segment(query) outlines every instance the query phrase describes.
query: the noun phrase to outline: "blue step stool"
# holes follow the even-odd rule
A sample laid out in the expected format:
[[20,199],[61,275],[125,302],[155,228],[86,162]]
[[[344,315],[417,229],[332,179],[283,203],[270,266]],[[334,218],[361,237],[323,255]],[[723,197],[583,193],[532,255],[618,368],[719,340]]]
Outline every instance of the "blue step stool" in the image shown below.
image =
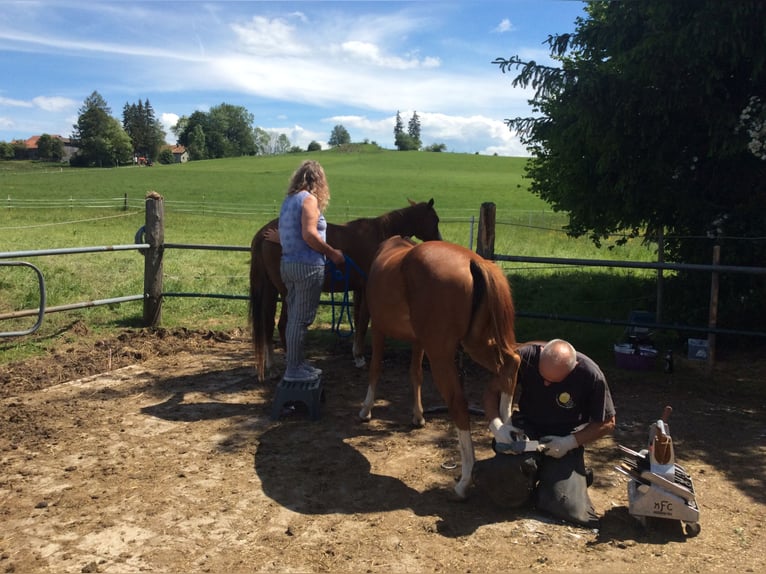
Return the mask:
[[323,399],[323,390],[320,376],[315,378],[303,381],[293,381],[289,382],[282,379],[276,388],[275,396],[272,408],[271,420],[278,420],[283,409],[286,404],[292,402],[301,402],[306,405],[311,420],[318,420],[320,417],[320,404]]

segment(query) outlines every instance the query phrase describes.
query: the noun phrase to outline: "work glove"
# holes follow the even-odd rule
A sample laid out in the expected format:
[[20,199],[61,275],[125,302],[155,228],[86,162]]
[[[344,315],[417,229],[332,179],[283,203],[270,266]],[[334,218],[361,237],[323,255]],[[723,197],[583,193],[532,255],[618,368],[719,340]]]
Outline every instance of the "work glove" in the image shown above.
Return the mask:
[[554,458],[560,459],[570,451],[578,447],[577,440],[573,434],[569,434],[565,436],[555,436],[549,435],[541,437],[540,442],[542,445],[542,452],[545,454]]
[[[495,438],[496,443],[499,445],[509,445],[514,442],[520,440],[526,440],[523,429],[516,427],[510,423],[503,424],[500,418],[496,417],[489,422],[489,429]],[[501,447],[498,450],[505,453],[514,454],[518,453],[509,448],[505,449]]]

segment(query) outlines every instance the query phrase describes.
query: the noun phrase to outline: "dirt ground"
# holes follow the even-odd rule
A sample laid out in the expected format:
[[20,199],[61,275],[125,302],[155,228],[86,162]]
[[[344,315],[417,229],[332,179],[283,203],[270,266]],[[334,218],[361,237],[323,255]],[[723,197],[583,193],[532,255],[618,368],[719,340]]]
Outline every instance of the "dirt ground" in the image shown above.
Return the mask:
[[[258,382],[254,376],[247,333],[127,331],[116,339],[66,343],[53,356],[0,367],[0,572],[104,572],[505,572],[509,571],[658,573],[766,572],[764,548],[766,432],[763,395],[745,397],[725,391],[731,382],[763,382],[763,369],[739,360],[715,370],[720,393],[700,392],[687,382],[701,376],[699,364],[677,360],[675,374],[629,372],[604,364],[618,411],[618,430],[589,449],[588,460],[596,475],[590,494],[604,519],[596,532],[552,520],[532,509],[505,511],[493,507],[485,494],[474,487],[467,502],[456,502],[450,497],[459,462],[456,435],[444,411],[428,415],[425,429],[411,429],[406,351],[390,350],[371,423],[361,423],[355,418],[366,389],[366,371],[353,368],[347,341],[313,354],[323,371],[324,398],[320,420],[310,421],[304,408],[286,409],[276,421],[270,417],[276,381]],[[644,526],[628,512],[627,479],[613,469],[620,459],[617,443],[638,450],[646,444],[648,427],[666,403],[675,407],[670,423],[678,462],[692,475],[700,509],[700,535],[687,537],[679,521],[656,519]],[[481,415],[474,416],[473,436],[478,460],[490,456],[490,437]],[[484,375],[468,365],[465,378],[471,404],[478,404]],[[442,404],[427,381],[423,405],[437,407]]]

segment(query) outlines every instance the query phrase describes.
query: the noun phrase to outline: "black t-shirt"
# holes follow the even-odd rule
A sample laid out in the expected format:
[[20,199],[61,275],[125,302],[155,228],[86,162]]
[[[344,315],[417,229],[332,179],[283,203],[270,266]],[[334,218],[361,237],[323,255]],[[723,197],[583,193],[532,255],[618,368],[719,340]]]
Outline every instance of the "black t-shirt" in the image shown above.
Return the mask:
[[545,435],[566,435],[582,424],[590,422],[601,422],[615,415],[615,410],[605,376],[597,365],[589,357],[577,352],[577,366],[563,381],[546,386],[538,370],[539,360],[542,347],[538,345],[529,345],[520,348],[521,364],[517,383],[522,387],[519,399],[519,411],[514,417],[514,422],[525,430],[532,440]]

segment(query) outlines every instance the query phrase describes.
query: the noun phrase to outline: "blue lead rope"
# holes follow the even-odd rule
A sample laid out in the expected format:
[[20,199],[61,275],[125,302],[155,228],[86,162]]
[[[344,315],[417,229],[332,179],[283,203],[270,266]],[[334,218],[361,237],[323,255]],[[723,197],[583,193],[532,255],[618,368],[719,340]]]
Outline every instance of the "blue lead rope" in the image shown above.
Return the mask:
[[[331,330],[340,337],[350,337],[354,332],[354,326],[351,311],[351,304],[349,294],[349,290],[350,276],[352,268],[358,272],[361,277],[366,278],[365,274],[355,262],[350,257],[346,255],[344,269],[339,269],[332,261],[328,259],[326,266],[327,271],[330,275],[331,283],[331,297],[332,319]],[[336,322],[336,317],[335,286],[336,282],[343,283],[343,293],[339,307],[339,312]],[[344,334],[341,330],[345,314],[349,324],[349,331]]]

